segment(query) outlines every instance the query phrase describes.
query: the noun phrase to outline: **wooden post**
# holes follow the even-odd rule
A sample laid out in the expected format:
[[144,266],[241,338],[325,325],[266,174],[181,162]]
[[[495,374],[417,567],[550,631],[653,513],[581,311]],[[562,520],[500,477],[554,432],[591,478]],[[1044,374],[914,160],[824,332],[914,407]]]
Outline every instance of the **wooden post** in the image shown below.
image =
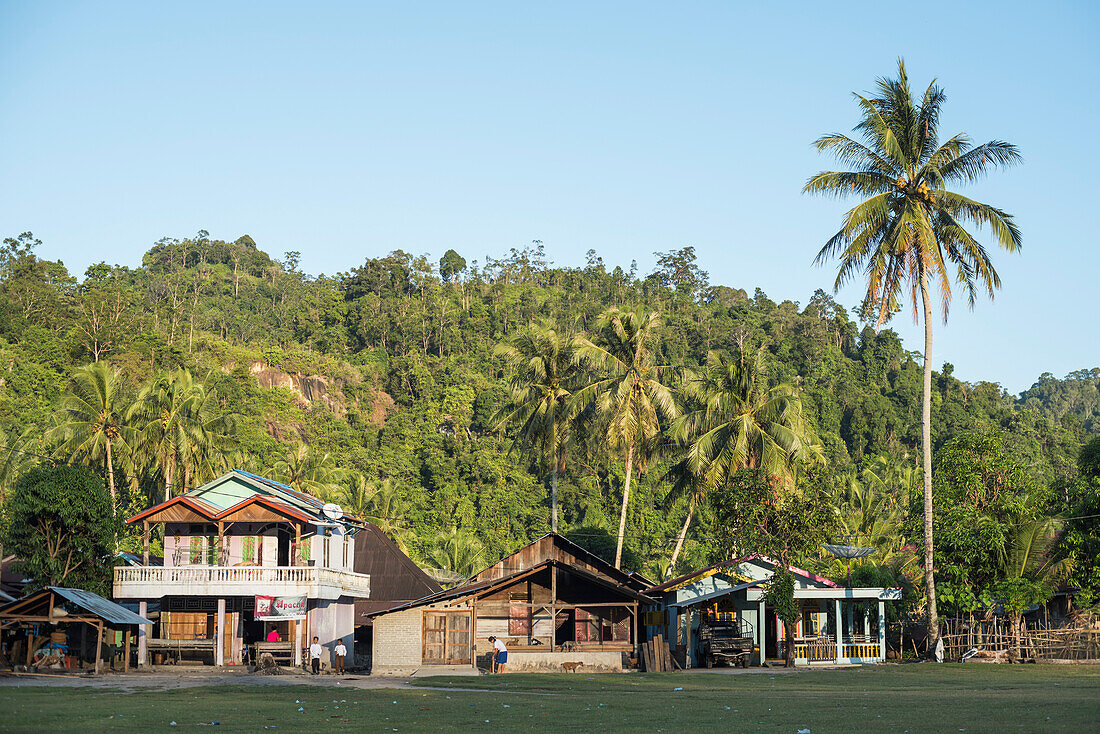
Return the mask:
[[550,626],[551,630],[550,635],[550,651],[553,652],[556,644],[557,583],[558,571],[555,565],[550,564],[551,578],[551,594],[550,617],[551,617]]
[[130,668],[131,637],[132,632],[131,628],[127,626],[124,633],[125,637],[124,642],[124,672],[128,673]]
[[[137,634],[138,636],[138,665],[140,669],[148,666],[148,657],[147,640],[148,634],[147,625],[139,625]],[[139,602],[139,616],[147,618],[148,609],[148,605],[147,601],[143,600]]]
[[838,597],[835,601],[836,635],[836,659],[838,663],[842,660],[843,634],[842,629],[843,625],[841,605],[841,601]]
[[298,565],[298,562],[302,555],[301,550],[301,525],[296,523],[295,528],[295,545],[294,543],[295,553],[291,553],[290,566]]
[[149,551],[150,529],[150,524],[147,520],[143,522],[143,566],[149,566]]
[[477,649],[476,645],[477,615],[476,595],[471,604],[471,627],[470,638],[472,665],[473,669],[477,671]]
[[224,665],[224,660],[225,608],[226,606],[224,598],[219,598],[217,605],[216,634],[215,645],[215,657],[214,655],[215,666],[220,667]]
[[692,636],[691,632],[692,624],[692,606],[685,607],[686,627],[686,642],[685,669],[693,668],[692,659]]
[[222,560],[226,555],[223,553],[225,540],[224,539],[224,523],[220,520],[217,524],[217,544],[216,553],[217,551],[216,565],[220,566],[223,565]]
[[104,627],[104,623],[100,621],[97,626],[98,630],[96,647],[95,652],[95,673],[99,674],[102,669],[101,663]]
[[33,636],[33,628],[27,628],[27,643],[26,662],[26,666],[29,670],[32,662],[33,648],[34,637]]

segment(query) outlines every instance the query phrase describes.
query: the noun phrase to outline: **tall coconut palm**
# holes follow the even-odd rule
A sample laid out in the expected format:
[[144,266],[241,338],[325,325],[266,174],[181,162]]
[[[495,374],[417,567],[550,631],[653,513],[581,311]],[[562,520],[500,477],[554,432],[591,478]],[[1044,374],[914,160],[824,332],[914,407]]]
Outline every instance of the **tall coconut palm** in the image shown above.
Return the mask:
[[511,375],[509,383],[509,401],[494,416],[493,423],[499,428],[507,424],[515,426],[518,432],[516,445],[526,446],[538,463],[551,472],[551,530],[558,533],[558,498],[557,491],[558,473],[563,464],[570,437],[569,402],[576,384],[577,369],[574,360],[575,339],[545,323],[531,323],[517,334],[495,347],[494,354],[503,360]]
[[115,477],[115,459],[117,451],[128,452],[127,436],[128,432],[125,416],[130,405],[123,374],[118,368],[100,361],[79,368],[60,397],[54,417],[55,424],[49,433],[50,440],[59,442],[58,452],[67,458],[88,465],[104,466],[113,510],[117,510],[117,497]]
[[575,394],[572,411],[577,414],[591,404],[603,427],[603,439],[608,450],[623,452],[625,463],[625,477],[615,560],[615,567],[620,567],[634,465],[637,460],[640,465],[657,446],[664,424],[676,418],[678,411],[670,389],[662,382],[664,368],[656,364],[661,318],[657,312],[635,312],[611,308],[597,321],[597,341],[578,336],[575,359],[595,372],[596,380]]
[[379,484],[372,484],[361,475],[356,475],[350,485],[344,488],[340,498],[340,503],[345,513],[361,520],[374,524],[396,543],[407,554],[407,546],[405,540],[409,531],[405,521],[405,507],[399,494],[399,486],[391,479],[387,479]]
[[348,473],[336,465],[334,457],[326,452],[314,451],[304,444],[298,444],[290,449],[267,470],[272,477],[304,493],[312,495],[326,501],[336,499],[343,490],[342,485]]
[[817,150],[831,153],[851,170],[819,173],[808,180],[803,192],[837,197],[858,196],[864,199],[846,213],[842,226],[817,254],[818,265],[835,256],[840,263],[835,285],[838,289],[861,272],[866,281],[866,299],[878,310],[880,327],[908,291],[916,320],[919,306],[925,333],[922,416],[925,587],[929,628],[935,642],[939,635],[933,574],[931,424],[932,285],[939,284],[941,311],[945,320],[952,297],[952,277],[963,290],[972,307],[981,290],[992,297],[1001,282],[986,249],[965,227],[987,228],[996,242],[1011,253],[1021,248],[1021,235],[1010,214],[998,208],[971,199],[946,187],[973,182],[993,169],[1022,161],[1016,146],[997,140],[974,146],[963,132],[940,143],[938,125],[945,94],[933,81],[918,102],[913,97],[903,61],[899,61],[897,79],[879,79],[875,98],[855,95],[862,115],[855,129],[858,140],[842,134],[825,135],[816,142]]
[[212,477],[234,445],[235,415],[221,411],[213,390],[209,390],[184,368],[156,377],[140,391],[136,401],[127,413],[127,419],[135,429],[133,445],[138,458],[163,479],[165,500]]
[[452,572],[465,578],[477,572],[485,564],[485,549],[481,542],[473,535],[464,530],[453,527],[448,530],[441,531],[432,538],[429,546],[423,556],[422,562],[426,565],[438,570]]
[[697,370],[686,370],[682,390],[688,406],[672,426],[672,436],[685,450],[685,456],[669,475],[674,482],[667,498],[671,503],[684,496],[689,496],[689,512],[671,560],[673,567],[692,517],[692,511],[710,488],[724,485],[734,473],[744,468],[759,468],[793,486],[799,465],[821,461],[821,453],[813,432],[804,416],[798,390],[785,384],[768,387],[762,350],[747,358],[742,352],[732,356],[720,351],[710,351],[705,366]]

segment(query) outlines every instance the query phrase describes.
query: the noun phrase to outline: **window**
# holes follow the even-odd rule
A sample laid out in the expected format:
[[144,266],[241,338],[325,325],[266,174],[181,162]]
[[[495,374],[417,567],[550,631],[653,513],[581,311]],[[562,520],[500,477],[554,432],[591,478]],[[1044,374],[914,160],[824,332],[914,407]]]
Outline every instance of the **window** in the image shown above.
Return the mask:
[[217,535],[209,535],[206,539],[206,564],[211,566],[215,565],[219,565],[218,553],[220,544]]
[[350,561],[351,553],[351,537],[346,534],[343,538],[343,543],[342,566],[345,569],[350,569],[351,565]]
[[189,550],[188,561],[189,565],[201,565],[203,561],[204,549],[204,536],[192,535],[189,539]]
[[246,536],[242,538],[241,559],[243,563],[251,564],[256,562],[256,558],[257,536]]
[[526,637],[530,635],[532,626],[531,621],[531,608],[525,605],[513,604],[509,607],[509,636]]
[[327,533],[323,539],[323,556],[322,567],[330,567],[330,543],[331,539]]

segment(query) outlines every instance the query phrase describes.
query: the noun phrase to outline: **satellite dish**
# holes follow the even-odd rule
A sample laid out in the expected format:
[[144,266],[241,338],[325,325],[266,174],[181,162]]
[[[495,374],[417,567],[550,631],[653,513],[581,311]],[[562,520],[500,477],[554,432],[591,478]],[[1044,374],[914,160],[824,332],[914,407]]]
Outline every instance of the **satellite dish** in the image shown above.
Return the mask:
[[333,521],[338,521],[343,518],[343,512],[340,506],[334,503],[326,503],[322,508],[323,514],[329,519]]

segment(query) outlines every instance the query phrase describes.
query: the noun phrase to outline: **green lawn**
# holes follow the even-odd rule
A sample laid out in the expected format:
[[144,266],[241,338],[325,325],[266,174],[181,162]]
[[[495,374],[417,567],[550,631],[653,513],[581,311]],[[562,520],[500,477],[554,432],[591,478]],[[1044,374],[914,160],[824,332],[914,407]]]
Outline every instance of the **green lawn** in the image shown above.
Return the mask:
[[[696,674],[604,675],[530,675],[422,680],[420,689],[359,690],[345,686],[245,686],[130,693],[74,688],[0,688],[0,731],[263,731],[305,732],[316,731],[593,731],[772,731],[790,734],[807,727],[814,733],[866,731],[919,732],[1100,732],[1100,671],[1092,668],[972,665],[910,665],[826,671],[762,672],[744,675]],[[485,688],[485,692],[439,690],[444,686]],[[213,730],[199,724],[220,721]]]

